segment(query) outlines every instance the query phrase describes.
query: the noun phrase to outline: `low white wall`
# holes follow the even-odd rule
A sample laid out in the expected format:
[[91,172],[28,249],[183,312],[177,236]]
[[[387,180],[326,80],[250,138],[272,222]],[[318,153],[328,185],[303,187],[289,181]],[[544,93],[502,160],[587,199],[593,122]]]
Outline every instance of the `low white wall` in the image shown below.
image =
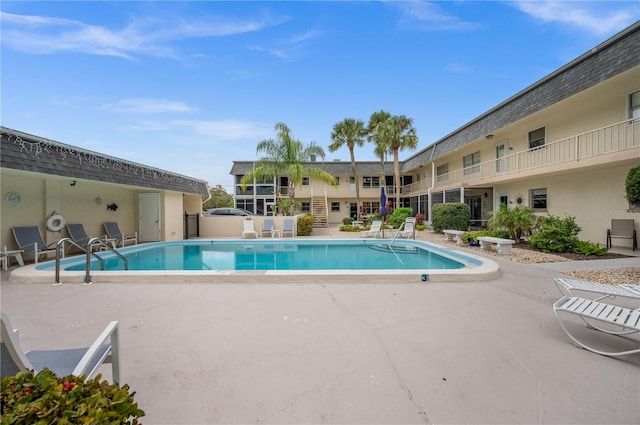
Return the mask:
[[[210,217],[200,216],[200,238],[241,238],[243,229],[245,216],[228,216]],[[294,222],[294,234],[297,235],[297,221],[299,216],[275,216],[271,217],[265,216],[252,216],[255,231],[259,233],[263,226],[265,219],[269,218],[274,220],[274,229],[283,229],[284,218],[293,218]]]

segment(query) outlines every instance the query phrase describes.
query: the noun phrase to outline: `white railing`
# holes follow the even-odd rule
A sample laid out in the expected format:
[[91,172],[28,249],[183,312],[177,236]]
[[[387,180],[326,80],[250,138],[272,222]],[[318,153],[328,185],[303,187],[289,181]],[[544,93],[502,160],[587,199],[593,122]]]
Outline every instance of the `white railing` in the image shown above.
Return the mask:
[[640,120],[629,120],[549,143],[539,147],[520,152],[451,172],[437,177],[436,186],[446,185],[510,176],[514,174],[549,166],[578,161],[584,159],[635,149],[640,149]]

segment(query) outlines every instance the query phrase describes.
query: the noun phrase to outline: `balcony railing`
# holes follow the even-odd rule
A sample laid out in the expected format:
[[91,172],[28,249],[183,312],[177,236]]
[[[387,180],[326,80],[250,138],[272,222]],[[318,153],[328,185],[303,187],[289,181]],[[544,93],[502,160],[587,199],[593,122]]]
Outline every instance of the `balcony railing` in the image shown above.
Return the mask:
[[[510,176],[520,173],[544,167],[579,161],[585,159],[635,149],[640,149],[640,120],[632,119],[546,144],[542,146],[512,154],[501,158],[488,161],[442,175],[436,177],[436,186],[459,184]],[[403,187],[405,193],[426,190],[430,185],[430,179]]]

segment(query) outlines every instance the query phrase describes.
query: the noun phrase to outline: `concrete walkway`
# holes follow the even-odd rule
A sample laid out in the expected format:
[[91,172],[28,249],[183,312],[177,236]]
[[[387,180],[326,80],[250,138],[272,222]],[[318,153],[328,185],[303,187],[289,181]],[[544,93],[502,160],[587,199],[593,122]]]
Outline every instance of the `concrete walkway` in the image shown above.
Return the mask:
[[[479,424],[640,423],[640,355],[608,358],[574,347],[557,324],[551,306],[560,296],[551,279],[563,273],[552,265],[528,265],[493,256],[504,272],[499,279],[487,282],[397,284],[338,283],[300,284],[107,283],[89,285],[9,284],[3,276],[1,306],[20,330],[24,350],[78,346],[91,342],[110,320],[120,320],[122,377],[136,393],[136,399],[147,414],[142,424],[255,424],[264,423],[401,424],[466,423]],[[571,328],[595,345],[618,348],[640,343],[593,332],[576,322]],[[589,268],[608,268],[615,261],[617,267],[638,265],[638,257],[627,260],[590,260]]]

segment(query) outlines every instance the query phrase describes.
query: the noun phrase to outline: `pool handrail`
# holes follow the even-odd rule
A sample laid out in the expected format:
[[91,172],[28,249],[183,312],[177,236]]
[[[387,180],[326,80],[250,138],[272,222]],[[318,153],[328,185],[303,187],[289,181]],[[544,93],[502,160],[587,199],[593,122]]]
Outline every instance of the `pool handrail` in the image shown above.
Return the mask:
[[84,247],[77,243],[70,238],[66,237],[59,240],[56,245],[55,276],[55,281],[52,285],[59,285],[63,282],[60,281],[60,258],[63,257],[64,251],[64,243],[70,243],[86,253],[85,279],[83,285],[89,285],[92,283],[90,274],[91,264],[91,254],[100,261],[100,270],[104,272],[104,259],[95,253],[91,248],[92,244],[97,244],[101,245],[112,252],[123,260],[124,264],[124,269],[128,271],[128,260],[116,250],[107,244],[107,242],[98,237],[91,238]]

